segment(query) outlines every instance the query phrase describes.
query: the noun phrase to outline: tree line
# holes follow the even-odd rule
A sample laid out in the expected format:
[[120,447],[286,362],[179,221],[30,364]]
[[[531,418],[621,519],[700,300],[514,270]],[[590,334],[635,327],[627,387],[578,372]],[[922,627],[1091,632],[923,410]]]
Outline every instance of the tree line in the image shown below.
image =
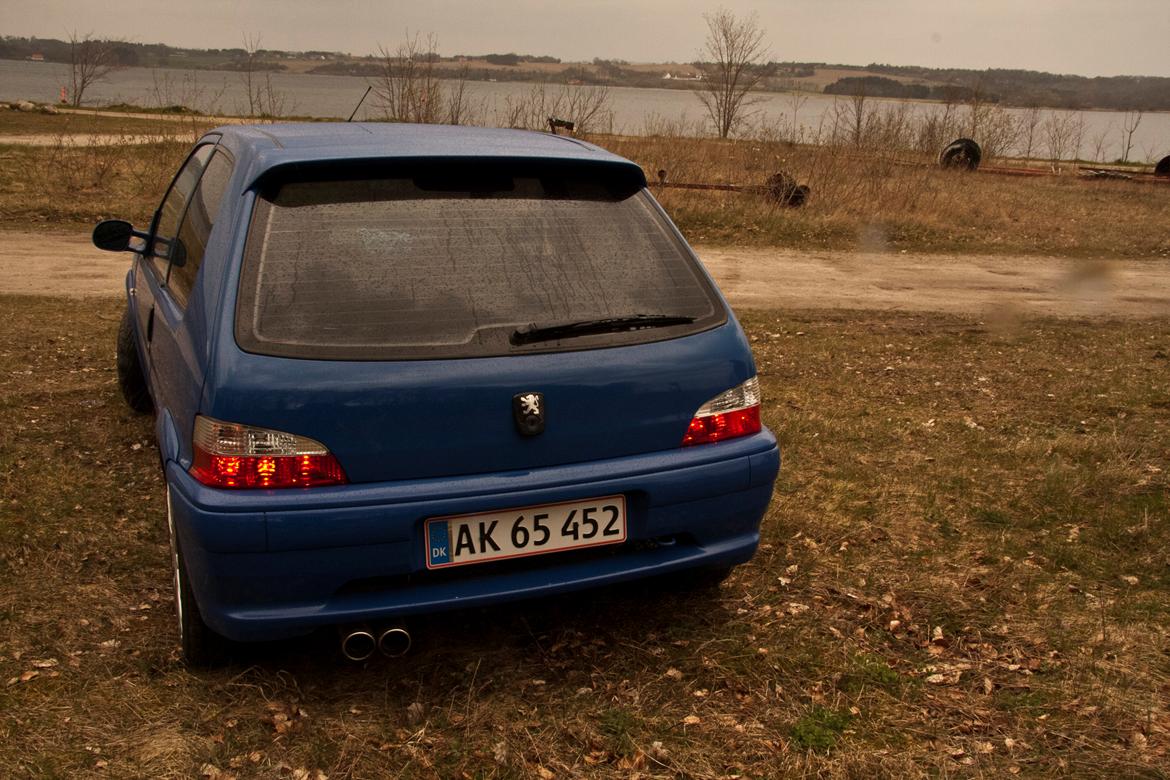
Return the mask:
[[967,70],[963,69],[936,69],[913,66],[896,66],[870,63],[865,69],[872,72],[943,83],[977,90],[983,94],[994,95],[1004,104],[1014,106],[1038,106],[1051,108],[1132,110],[1155,111],[1170,110],[1170,78],[1145,76],[1091,77],[1014,69]]

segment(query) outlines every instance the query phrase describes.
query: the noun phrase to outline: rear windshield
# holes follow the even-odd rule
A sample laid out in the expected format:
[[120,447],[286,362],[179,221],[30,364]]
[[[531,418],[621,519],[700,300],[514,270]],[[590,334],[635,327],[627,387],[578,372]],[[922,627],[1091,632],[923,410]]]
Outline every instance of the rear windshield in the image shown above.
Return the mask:
[[[383,360],[481,356],[586,349],[674,338],[724,323],[727,314],[687,250],[640,186],[574,171],[430,168],[374,178],[288,182],[261,193],[253,214],[242,273],[236,324],[237,343],[248,352],[292,357]],[[633,318],[658,322],[650,326],[581,329],[569,335],[559,330],[538,339],[517,338],[518,332],[567,324]]]

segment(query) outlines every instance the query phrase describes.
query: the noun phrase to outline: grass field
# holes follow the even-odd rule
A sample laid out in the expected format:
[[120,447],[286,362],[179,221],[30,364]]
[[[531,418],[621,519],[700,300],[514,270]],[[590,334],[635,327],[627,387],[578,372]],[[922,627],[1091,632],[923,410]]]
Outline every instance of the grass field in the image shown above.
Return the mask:
[[603,147],[641,163],[651,181],[664,168],[671,182],[763,184],[772,173],[783,170],[812,188],[811,200],[802,209],[777,208],[756,195],[671,189],[654,191],[690,242],[880,251],[917,251],[1094,257],[1127,257],[1170,258],[1170,186],[1126,181],[1084,181],[1068,172],[1060,176],[1021,178],[940,170],[930,159],[829,146],[687,138],[608,137],[597,140]]
[[[1111,257],[1170,259],[1170,186],[1121,181],[1081,181],[1074,175],[1028,179],[942,171],[931,165],[907,165],[884,154],[861,155],[839,147],[800,146],[776,142],[657,137],[596,136],[589,139],[642,165],[653,182],[662,168],[674,182],[761,184],[772,174],[783,169],[813,188],[810,203],[801,209],[780,208],[755,195],[666,189],[656,194],[691,242],[811,248]],[[98,219],[117,215],[145,225],[171,176],[206,125],[188,117],[179,122],[111,117],[45,116],[0,111],[0,219],[14,227],[49,225],[88,229]],[[36,148],[4,145],[2,136],[22,133],[63,134],[80,132],[125,135],[127,143],[98,148],[72,148],[64,144]],[[140,144],[143,134],[153,135],[153,143]]]
[[123,134],[132,135],[145,133],[191,135],[192,128],[198,128],[200,132],[211,127],[204,119],[191,117],[175,117],[162,120],[146,117],[107,116],[96,113],[65,113],[54,115],[13,111],[0,111],[0,145],[4,144],[4,136],[19,135]]
[[0,775],[7,777],[579,777],[975,776],[1166,777],[1170,759],[1170,483],[1170,322],[1025,321],[1011,331],[948,316],[756,312],[745,316],[765,392],[765,422],[778,434],[785,460],[758,556],[717,591],[687,596],[642,587],[435,618],[416,626],[419,650],[401,661],[352,666],[338,659],[333,635],[257,648],[227,670],[192,674],[177,661],[162,490],[150,419],[129,414],[115,391],[112,354],[118,302],[0,297],[7,332],[0,354]]

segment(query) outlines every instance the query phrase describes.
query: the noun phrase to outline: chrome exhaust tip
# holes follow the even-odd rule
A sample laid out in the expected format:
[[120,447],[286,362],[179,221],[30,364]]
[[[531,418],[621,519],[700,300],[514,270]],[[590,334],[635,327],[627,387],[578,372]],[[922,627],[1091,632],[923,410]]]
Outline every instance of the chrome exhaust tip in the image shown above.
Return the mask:
[[370,659],[379,645],[373,634],[366,630],[358,629],[343,635],[341,642],[341,652],[348,660],[357,662]]
[[411,634],[403,627],[393,627],[382,632],[377,641],[377,647],[385,656],[393,658],[403,656],[410,650],[412,643]]

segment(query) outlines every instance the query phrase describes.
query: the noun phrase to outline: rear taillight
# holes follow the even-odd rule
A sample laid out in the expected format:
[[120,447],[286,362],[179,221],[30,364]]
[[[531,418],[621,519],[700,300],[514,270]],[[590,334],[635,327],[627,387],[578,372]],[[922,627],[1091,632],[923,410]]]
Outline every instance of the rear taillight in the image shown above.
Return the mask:
[[190,473],[203,484],[223,488],[272,488],[305,487],[344,484],[348,481],[338,461],[322,444],[310,438],[272,430],[224,422],[198,415],[195,420],[193,442],[194,458]]
[[682,441],[682,446],[710,443],[753,434],[761,430],[760,411],[761,397],[757,378],[753,377],[738,386],[726,391],[711,399],[700,407],[695,414]]

